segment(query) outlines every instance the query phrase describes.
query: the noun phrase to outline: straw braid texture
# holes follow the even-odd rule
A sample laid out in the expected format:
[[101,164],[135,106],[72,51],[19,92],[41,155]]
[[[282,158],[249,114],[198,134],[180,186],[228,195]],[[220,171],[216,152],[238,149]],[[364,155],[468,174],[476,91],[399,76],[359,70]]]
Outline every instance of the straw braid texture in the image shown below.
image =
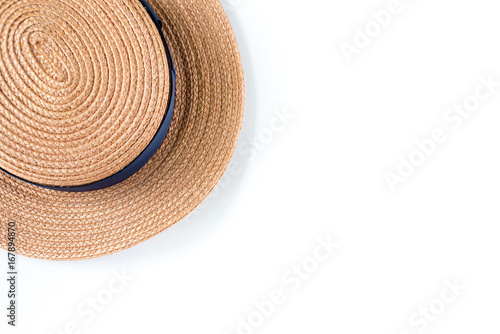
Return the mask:
[[[167,138],[159,150],[143,169],[127,180],[111,188],[85,193],[68,193],[44,189],[30,185],[0,172],[0,246],[5,249],[7,242],[7,222],[12,221],[17,223],[17,252],[25,256],[54,260],[75,260],[92,258],[113,253],[133,246],[163,231],[189,214],[210,193],[222,176],[234,151],[243,118],[244,93],[243,72],[235,38],[219,0],[149,0],[164,24],[163,29],[172,54],[177,74],[174,117]],[[95,66],[96,58],[89,59],[79,55],[68,55],[61,49],[61,57],[76,57],[80,65]],[[92,0],[53,0],[52,5],[61,7],[69,4],[88,5]],[[47,82],[52,75],[55,86],[58,76],[75,75],[67,71],[50,73],[51,66],[43,67]],[[119,29],[124,34],[125,24],[116,18],[101,22],[105,27]],[[2,7],[6,3],[47,3],[47,0],[17,1],[0,1]],[[109,0],[94,0],[104,7],[116,2]],[[135,0],[115,1],[133,8]],[[150,43],[151,50],[156,50],[153,36],[144,43]],[[143,26],[132,26],[132,30],[149,28],[147,24]],[[3,34],[0,39],[2,45],[8,42]],[[43,101],[34,94],[31,99]],[[5,26],[6,22],[3,17],[0,26]],[[53,27],[56,33],[63,28]],[[46,55],[39,57],[49,62]],[[3,84],[0,95],[5,95]],[[50,64],[58,64],[55,59]],[[136,13],[136,18],[143,16]]]
[[157,28],[139,1],[98,0],[64,1],[57,0],[25,1],[0,0],[0,88],[1,119],[0,126],[0,167],[28,181],[49,186],[78,186],[97,182],[118,172],[131,163],[147,146],[155,134],[164,116],[169,96],[169,74],[165,51]]

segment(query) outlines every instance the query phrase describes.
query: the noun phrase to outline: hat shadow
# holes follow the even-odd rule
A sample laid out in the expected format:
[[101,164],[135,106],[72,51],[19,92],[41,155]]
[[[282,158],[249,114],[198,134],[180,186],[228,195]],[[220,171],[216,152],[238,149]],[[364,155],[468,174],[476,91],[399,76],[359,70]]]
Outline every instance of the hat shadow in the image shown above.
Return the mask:
[[158,235],[136,246],[104,258],[112,257],[114,261],[126,262],[128,266],[132,265],[131,261],[138,264],[153,263],[163,263],[169,259],[173,259],[184,253],[203,246],[203,241],[218,233],[232,222],[228,218],[228,208],[238,200],[244,191],[242,187],[247,175],[248,166],[253,162],[237,153],[241,148],[241,143],[255,136],[257,131],[256,126],[259,112],[269,112],[269,110],[259,110],[259,102],[261,94],[279,86],[274,76],[270,75],[265,78],[267,83],[263,86],[262,73],[259,77],[259,85],[256,78],[259,68],[256,68],[256,62],[252,57],[252,48],[246,36],[253,31],[246,32],[247,28],[240,24],[237,13],[226,11],[229,18],[238,42],[245,75],[245,110],[242,129],[236,150],[230,165],[235,168],[228,167],[223,177],[212,193],[205,199],[196,210],[179,222]]

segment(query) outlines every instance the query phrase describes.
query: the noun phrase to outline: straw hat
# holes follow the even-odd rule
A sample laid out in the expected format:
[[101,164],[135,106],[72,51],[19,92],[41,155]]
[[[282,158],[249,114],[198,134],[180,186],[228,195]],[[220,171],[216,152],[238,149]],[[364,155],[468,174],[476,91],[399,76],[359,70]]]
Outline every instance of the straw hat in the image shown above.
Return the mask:
[[244,99],[244,79],[236,40],[219,0],[114,0],[0,0],[0,246],[7,250],[7,230],[10,221],[16,224],[16,253],[31,257],[55,260],[78,260],[107,255],[133,246],[163,231],[189,214],[205,199],[221,178],[233,154],[242,123]]

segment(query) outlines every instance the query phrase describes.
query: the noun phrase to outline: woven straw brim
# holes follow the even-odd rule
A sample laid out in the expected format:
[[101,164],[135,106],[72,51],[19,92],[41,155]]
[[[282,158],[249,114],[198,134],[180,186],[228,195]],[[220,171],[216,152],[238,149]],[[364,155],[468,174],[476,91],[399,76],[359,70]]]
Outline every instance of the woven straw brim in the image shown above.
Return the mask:
[[116,186],[92,192],[70,193],[45,189],[23,182],[0,171],[0,247],[7,249],[7,222],[16,222],[16,253],[30,257],[53,260],[76,260],[92,258],[114,253],[129,248],[158,234],[182,219],[195,209],[211,192],[223,175],[233,154],[242,124],[244,100],[244,79],[238,47],[231,27],[219,0],[148,0],[163,23],[163,30],[169,46],[177,73],[174,116],[167,138],[152,159],[136,174]]

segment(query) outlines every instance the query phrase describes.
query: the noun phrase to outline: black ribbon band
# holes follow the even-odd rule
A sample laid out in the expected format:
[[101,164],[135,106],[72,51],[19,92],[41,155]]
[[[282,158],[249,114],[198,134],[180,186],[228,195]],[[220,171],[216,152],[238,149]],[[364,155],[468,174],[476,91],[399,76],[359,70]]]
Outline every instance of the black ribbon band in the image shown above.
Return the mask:
[[160,147],[165,139],[169,129],[173,115],[175,102],[175,87],[176,75],[172,57],[170,52],[164,35],[162,31],[162,22],[148,3],[144,0],[139,0],[145,8],[158,29],[161,38],[165,48],[170,71],[170,83],[171,87],[168,105],[166,112],[157,132],[149,144],[139,156],[126,167],[117,173],[103,180],[88,185],[69,187],[55,187],[42,185],[25,180],[0,168],[1,171],[15,178],[30,184],[38,186],[43,188],[68,192],[82,192],[93,191],[107,188],[122,182],[132,176],[145,166],[146,164],[153,156]]

